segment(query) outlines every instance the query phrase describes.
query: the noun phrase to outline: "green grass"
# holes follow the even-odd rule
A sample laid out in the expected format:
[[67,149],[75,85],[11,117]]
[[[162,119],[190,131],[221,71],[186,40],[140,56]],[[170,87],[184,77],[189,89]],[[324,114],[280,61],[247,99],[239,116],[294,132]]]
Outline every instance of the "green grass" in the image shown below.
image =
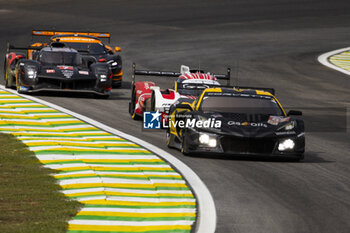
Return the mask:
[[0,134],[0,233],[12,232],[39,233],[41,232],[46,233],[66,232],[67,226],[67,221],[71,219],[83,205],[78,202],[70,200],[59,192],[60,186],[56,184],[56,179],[49,175],[55,172],[53,170],[42,167],[42,165],[32,152],[20,141],[15,139],[12,135]]

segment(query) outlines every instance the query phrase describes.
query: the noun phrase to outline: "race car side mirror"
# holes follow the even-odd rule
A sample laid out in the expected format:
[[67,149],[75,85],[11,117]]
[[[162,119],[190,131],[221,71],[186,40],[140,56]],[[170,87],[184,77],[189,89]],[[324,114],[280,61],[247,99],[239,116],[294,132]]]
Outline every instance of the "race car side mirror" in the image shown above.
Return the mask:
[[190,105],[186,104],[177,104],[176,107],[176,109],[186,109],[192,111],[192,107]]
[[117,52],[121,52],[121,48],[117,46],[115,48],[116,53]]
[[290,110],[287,114],[287,116],[291,116],[292,115],[297,116],[301,116],[302,114],[302,112],[300,111],[294,110]]

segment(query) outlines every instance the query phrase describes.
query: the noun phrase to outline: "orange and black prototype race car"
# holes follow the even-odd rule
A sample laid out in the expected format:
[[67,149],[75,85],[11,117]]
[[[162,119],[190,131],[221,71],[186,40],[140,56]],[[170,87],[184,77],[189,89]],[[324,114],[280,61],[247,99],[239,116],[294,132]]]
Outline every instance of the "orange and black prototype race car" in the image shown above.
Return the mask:
[[[51,91],[78,92],[93,93],[96,97],[109,98],[112,86],[112,74],[110,65],[105,62],[102,63],[96,62],[89,64],[90,56],[85,56],[81,54],[75,49],[68,47],[63,43],[58,42],[54,42],[49,45],[41,47],[16,47],[8,44],[4,67],[5,79],[5,86],[9,88],[15,87],[19,93],[30,93],[42,91]],[[16,50],[23,51],[34,50],[30,52],[31,58],[28,60],[26,54]]]
[[[49,43],[58,42],[64,43],[66,47],[72,48],[80,52],[82,55],[91,57],[89,62],[92,63],[98,62],[101,63],[107,63],[111,67],[112,73],[112,87],[120,87],[122,84],[123,69],[122,68],[122,59],[120,55],[121,49],[120,47],[115,47],[113,48],[103,43],[101,39],[107,39],[109,43],[111,37],[110,33],[90,32],[79,32],[63,31],[41,30],[33,30],[32,33],[33,36],[47,36],[51,37]],[[47,45],[47,43],[34,43],[30,46],[35,47],[42,47]],[[28,57],[30,60],[33,50],[28,50]]]

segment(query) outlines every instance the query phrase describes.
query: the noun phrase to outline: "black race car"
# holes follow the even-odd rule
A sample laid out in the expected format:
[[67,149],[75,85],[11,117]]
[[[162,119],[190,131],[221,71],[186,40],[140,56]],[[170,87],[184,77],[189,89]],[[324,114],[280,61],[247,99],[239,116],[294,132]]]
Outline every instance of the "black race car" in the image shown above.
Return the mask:
[[5,87],[15,87],[19,93],[28,93],[42,91],[63,91],[84,92],[93,93],[97,96],[108,98],[110,94],[112,86],[112,74],[110,66],[106,63],[89,63],[90,58],[81,55],[77,50],[67,47],[64,43],[54,42],[49,46],[34,49],[37,51],[31,52],[31,59],[26,59],[26,55],[22,53],[11,52],[11,50],[32,50],[35,48],[17,48],[9,45],[5,61]]
[[[102,42],[102,39],[107,39],[110,43],[111,34],[107,32],[91,32],[69,31],[43,30],[33,30],[32,33],[33,36],[50,37],[50,43],[57,42],[63,43],[68,47],[73,48],[77,50],[83,55],[88,56],[89,54],[90,58],[89,63],[98,62],[105,62],[110,65],[112,72],[112,83],[113,87],[120,87],[122,84],[123,69],[122,68],[122,59],[120,53],[122,48],[118,47],[112,47]],[[47,43],[36,42],[31,44],[32,47],[38,47],[47,45]],[[30,50],[27,55],[30,59]]]
[[241,89],[211,88],[205,90],[196,100],[190,103],[185,100],[175,105],[171,106],[168,133],[168,146],[179,149],[185,154],[202,153],[217,153],[231,155],[249,155],[278,156],[298,160],[303,159],[305,143],[304,130],[304,124],[303,120],[291,117],[291,115],[302,115],[300,111],[291,110],[287,115],[279,102],[270,92],[253,89]]

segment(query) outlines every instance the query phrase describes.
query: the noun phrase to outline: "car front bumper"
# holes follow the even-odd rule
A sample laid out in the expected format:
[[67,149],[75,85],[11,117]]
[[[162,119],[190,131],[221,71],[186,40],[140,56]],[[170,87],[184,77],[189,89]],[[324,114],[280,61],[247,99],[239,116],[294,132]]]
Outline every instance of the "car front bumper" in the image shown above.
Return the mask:
[[[192,131],[191,133],[184,138],[186,147],[186,151],[189,153],[210,154],[210,153],[217,154],[222,154],[232,156],[238,155],[241,156],[258,156],[281,157],[288,157],[293,158],[302,156],[304,152],[305,148],[305,138],[303,134],[290,136],[290,135],[282,137],[240,137],[229,135],[222,135],[208,134],[213,136],[210,137],[216,140],[216,146],[210,146],[204,143],[200,143],[199,137],[201,133]],[[293,149],[279,150],[279,144],[288,139],[291,139],[294,143]]]

